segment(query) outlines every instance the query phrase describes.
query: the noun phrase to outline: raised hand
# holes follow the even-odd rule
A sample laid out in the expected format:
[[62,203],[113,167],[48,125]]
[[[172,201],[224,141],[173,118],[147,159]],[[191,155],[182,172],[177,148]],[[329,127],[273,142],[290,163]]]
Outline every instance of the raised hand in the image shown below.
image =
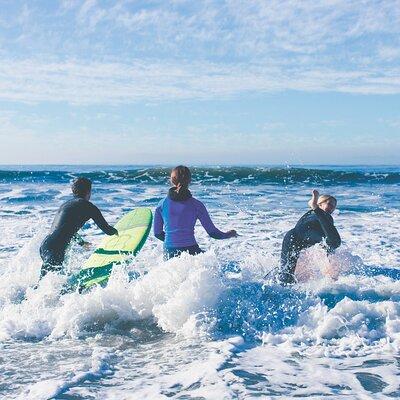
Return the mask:
[[314,189],[312,191],[312,197],[309,201],[308,204],[314,211],[317,207],[318,209],[318,202],[319,194],[318,190]]

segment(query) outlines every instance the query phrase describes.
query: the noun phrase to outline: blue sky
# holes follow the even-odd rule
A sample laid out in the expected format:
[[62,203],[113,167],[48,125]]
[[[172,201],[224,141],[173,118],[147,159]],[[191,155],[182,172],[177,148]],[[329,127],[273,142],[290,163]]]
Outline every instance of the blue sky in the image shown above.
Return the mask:
[[400,0],[382,1],[329,0],[324,1],[242,0],[187,1],[183,0],[111,1],[90,0],[40,1],[1,0],[0,16],[0,163],[17,164],[22,163],[173,164],[183,162],[189,164],[400,164]]

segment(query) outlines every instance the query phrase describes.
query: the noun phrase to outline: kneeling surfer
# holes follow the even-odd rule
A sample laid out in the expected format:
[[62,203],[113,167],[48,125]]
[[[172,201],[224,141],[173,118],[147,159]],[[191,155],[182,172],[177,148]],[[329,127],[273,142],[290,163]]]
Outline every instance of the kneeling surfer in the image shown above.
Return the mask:
[[154,223],[154,233],[156,237],[164,242],[164,258],[167,259],[178,256],[183,252],[187,252],[191,255],[195,255],[203,252],[198,245],[195,239],[194,232],[194,227],[198,219],[204,228],[211,237],[215,239],[226,239],[238,236],[234,229],[227,232],[223,232],[216,228],[211,219],[204,204],[200,201],[194,198],[188,188],[191,181],[191,174],[190,169],[182,165],[174,168],[171,173],[170,180],[173,186],[169,190],[168,196],[160,202],[155,212]]
[[[52,225],[50,234],[45,237],[40,247],[40,255],[43,261],[40,278],[41,278],[51,271],[59,272],[65,257],[66,250],[71,241],[76,235],[78,231],[89,219],[93,219],[96,224],[102,231],[108,235],[117,235],[118,231],[107,223],[99,209],[94,204],[90,202],[92,182],[88,179],[83,177],[79,177],[74,180],[71,187],[72,191],[74,197],[61,205],[55,217]],[[85,243],[80,238],[79,244],[83,245]]]
[[281,256],[281,264],[278,278],[281,283],[286,284],[295,283],[294,273],[301,250],[325,241],[325,243],[328,254],[332,252],[341,245],[341,238],[335,226],[331,215],[335,209],[338,201],[332,196],[328,195],[319,195],[318,190],[313,190],[311,199],[308,203],[311,209],[302,216],[294,228],[287,232],[283,240]]

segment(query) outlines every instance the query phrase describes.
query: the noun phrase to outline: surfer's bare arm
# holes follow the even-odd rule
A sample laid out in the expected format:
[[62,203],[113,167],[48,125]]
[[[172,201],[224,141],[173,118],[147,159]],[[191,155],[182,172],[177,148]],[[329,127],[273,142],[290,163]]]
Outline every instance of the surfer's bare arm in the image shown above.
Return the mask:
[[216,227],[212,221],[206,208],[202,202],[198,201],[197,206],[197,215],[199,220],[209,236],[215,239],[225,239],[238,236],[235,230],[231,230],[227,232],[222,232]]
[[165,233],[163,229],[164,222],[162,216],[160,207],[157,207],[155,212],[154,221],[154,226],[153,224],[154,230],[154,234],[156,238],[162,241],[166,240],[165,239]]
[[110,235],[118,235],[118,231],[107,223],[101,212],[95,205],[91,204],[92,208],[91,213],[91,217],[96,224],[105,234]]
[[333,223],[333,218],[327,213],[318,207],[314,211],[318,219],[325,234],[326,238],[326,242],[331,249],[337,249],[341,244],[341,239],[339,234]]
[[311,209],[314,210],[317,208],[318,208],[318,202],[319,194],[318,190],[314,190],[316,189],[312,190],[312,198],[309,200],[308,204]]

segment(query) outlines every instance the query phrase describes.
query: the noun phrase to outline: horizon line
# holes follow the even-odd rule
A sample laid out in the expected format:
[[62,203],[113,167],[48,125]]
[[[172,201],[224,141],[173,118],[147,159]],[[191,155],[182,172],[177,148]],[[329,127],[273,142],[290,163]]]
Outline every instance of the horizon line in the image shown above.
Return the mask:
[[[356,167],[360,166],[369,167],[400,167],[400,163],[396,164],[366,163],[348,164],[350,163],[331,163],[327,164],[311,163],[303,163],[299,164],[295,163],[276,163],[268,164],[256,163],[252,164],[248,163],[236,163],[238,164],[230,163],[198,163],[190,165],[195,168],[198,167],[272,167],[276,166],[289,167],[314,166],[323,167]],[[30,167],[28,166],[37,167],[80,167],[78,166],[87,167],[172,167],[178,165],[188,165],[187,163],[164,163],[160,164],[154,163],[132,164],[120,163],[100,164],[92,163],[72,163],[50,164],[45,163],[41,164],[37,163],[28,163],[6,164],[0,163],[0,167]]]

